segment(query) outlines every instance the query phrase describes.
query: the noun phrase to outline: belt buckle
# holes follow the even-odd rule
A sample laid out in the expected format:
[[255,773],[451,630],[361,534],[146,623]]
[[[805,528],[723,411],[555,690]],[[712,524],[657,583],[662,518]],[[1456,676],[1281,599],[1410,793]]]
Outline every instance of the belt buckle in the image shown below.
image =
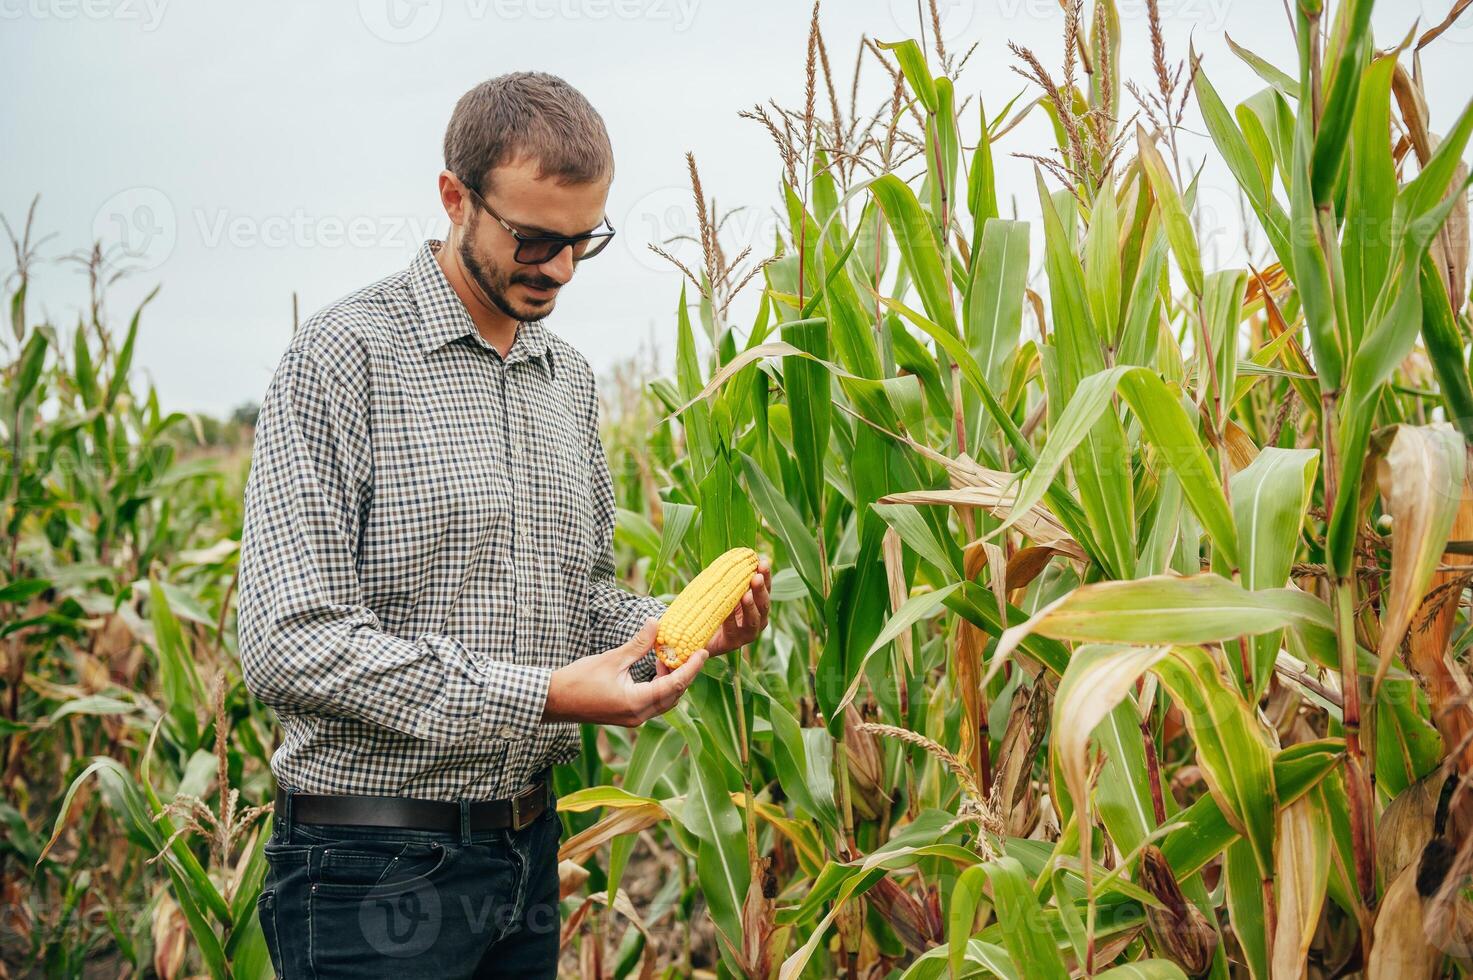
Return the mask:
[[528,790],[518,793],[510,798],[512,830],[521,831],[531,824],[536,818],[535,816],[523,821],[523,815],[522,806],[524,798],[529,798],[541,787],[539,783]]

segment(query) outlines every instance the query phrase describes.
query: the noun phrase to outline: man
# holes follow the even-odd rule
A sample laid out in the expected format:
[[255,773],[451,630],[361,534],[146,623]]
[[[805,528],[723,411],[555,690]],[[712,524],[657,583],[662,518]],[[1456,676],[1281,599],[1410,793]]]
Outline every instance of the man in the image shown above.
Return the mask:
[[551,74],[515,73],[487,81],[460,98],[448,126],[439,193],[451,226],[446,242],[428,241],[407,269],[348,296],[308,319],[277,366],[258,421],[240,556],[239,647],[245,683],[281,718],[284,737],[271,762],[279,788],[258,915],[280,977],[554,977],[559,934],[557,850],[561,828],[548,778],[551,766],[579,754],[581,722],[635,726],[675,705],[708,656],[751,643],[768,622],[771,572],[764,556],[741,605],[685,665],[670,672],[650,654],[662,602],[616,585],[612,552],[615,500],[598,426],[594,379],[586,359],[542,323],[580,261],[594,257],[613,235],[604,213],[614,167],[603,120],[578,92]]

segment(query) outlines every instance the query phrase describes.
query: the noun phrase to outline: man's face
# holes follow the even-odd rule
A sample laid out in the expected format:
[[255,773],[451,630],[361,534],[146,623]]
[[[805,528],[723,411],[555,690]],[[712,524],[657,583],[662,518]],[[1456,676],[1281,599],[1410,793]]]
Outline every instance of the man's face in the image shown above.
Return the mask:
[[[523,322],[545,318],[554,308],[558,290],[572,278],[575,270],[571,248],[564,248],[548,262],[530,266],[514,260],[517,244],[512,234],[467,195],[463,195],[459,257],[468,275],[503,314]],[[610,181],[561,185],[550,177],[538,177],[536,162],[524,159],[496,168],[492,180],[484,182],[483,199],[509,224],[524,235],[557,234],[572,236],[594,230],[603,222]]]

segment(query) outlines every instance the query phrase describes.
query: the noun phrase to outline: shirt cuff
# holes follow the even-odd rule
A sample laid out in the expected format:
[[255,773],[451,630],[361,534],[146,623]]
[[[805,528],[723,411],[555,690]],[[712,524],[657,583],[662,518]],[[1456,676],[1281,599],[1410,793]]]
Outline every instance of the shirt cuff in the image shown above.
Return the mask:
[[484,677],[478,734],[480,738],[517,741],[537,733],[541,727],[552,672],[550,668],[496,662],[490,665]]

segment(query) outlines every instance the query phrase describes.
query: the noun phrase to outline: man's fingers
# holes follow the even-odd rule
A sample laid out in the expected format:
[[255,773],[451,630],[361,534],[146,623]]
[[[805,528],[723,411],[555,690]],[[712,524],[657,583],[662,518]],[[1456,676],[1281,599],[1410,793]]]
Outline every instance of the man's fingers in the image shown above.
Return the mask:
[[653,646],[657,633],[658,621],[650,617],[626,644],[618,648],[618,659],[621,667],[631,666],[649,652]]
[[648,691],[651,702],[657,707],[657,713],[662,714],[674,707],[689,687],[709,655],[703,647],[697,650],[678,668],[654,679],[644,686]]

